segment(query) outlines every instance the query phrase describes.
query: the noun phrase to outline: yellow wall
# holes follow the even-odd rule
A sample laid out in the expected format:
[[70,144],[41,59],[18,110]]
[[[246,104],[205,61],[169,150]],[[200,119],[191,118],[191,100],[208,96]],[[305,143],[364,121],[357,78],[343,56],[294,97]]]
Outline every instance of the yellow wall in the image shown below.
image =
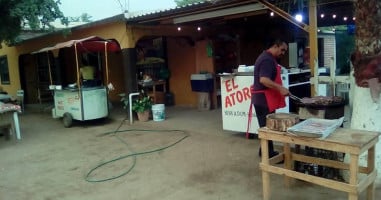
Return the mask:
[[[210,40],[202,40],[195,43],[196,50],[196,59],[195,57],[196,63],[196,71],[197,73],[202,72],[206,72],[214,74],[215,72],[215,67],[213,62],[213,58],[207,54],[207,46],[212,44]],[[210,96],[211,100],[212,108],[216,108],[217,106],[217,100],[216,91],[215,91]],[[216,83],[214,83],[214,90],[216,90]]]
[[10,80],[10,85],[0,85],[3,89],[5,91],[9,94],[15,97],[16,95],[16,91],[21,88],[20,85],[19,79],[18,64],[18,57],[17,50],[14,48],[10,48],[8,47],[4,44],[2,44],[2,48],[0,50],[0,56],[2,56],[6,55],[7,57]]
[[206,40],[202,40],[195,43],[196,53],[196,72],[206,71],[210,73],[213,73],[214,71],[213,59],[207,55],[207,46],[210,41]]
[[181,38],[170,38],[166,41],[168,42],[167,46],[168,52],[167,51],[168,63],[169,69],[171,73],[170,80],[170,91],[174,93],[175,105],[187,106],[196,107],[197,103],[197,96],[196,92],[192,92],[191,87],[190,78],[192,74],[196,73],[196,67],[195,57],[196,59],[195,51],[195,47],[190,45],[185,39]]
[[[1,85],[1,87],[11,95],[15,96],[17,90],[21,88],[21,83],[19,75],[19,55],[28,54],[48,46],[52,46],[58,43],[74,39],[78,39],[93,36],[97,36],[108,39],[115,39],[119,42],[122,49],[128,47],[133,47],[136,45],[131,43],[126,32],[125,22],[121,21],[112,23],[93,25],[92,27],[77,29],[79,28],[73,28],[71,33],[65,35],[58,33],[50,34],[26,41],[16,46],[9,47],[4,44],[0,51],[0,56],[7,55],[9,72],[10,74],[10,85]],[[110,92],[110,98],[113,100],[119,100],[118,93],[122,93],[124,91],[123,82],[123,71],[120,52],[119,55],[110,55],[109,66],[110,64],[110,73],[112,73],[111,79],[116,79],[112,81],[117,90]]]

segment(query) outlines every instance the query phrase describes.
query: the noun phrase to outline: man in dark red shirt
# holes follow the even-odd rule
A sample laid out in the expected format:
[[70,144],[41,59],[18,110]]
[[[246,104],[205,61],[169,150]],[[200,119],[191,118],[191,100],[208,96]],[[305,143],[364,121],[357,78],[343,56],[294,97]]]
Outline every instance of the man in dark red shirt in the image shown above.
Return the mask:
[[[252,94],[252,103],[254,106],[259,126],[260,127],[266,126],[266,116],[271,113],[275,112],[276,109],[281,108],[285,106],[285,96],[289,95],[288,89],[282,86],[281,76],[281,68],[278,64],[276,60],[283,57],[288,48],[287,43],[279,39],[272,42],[270,47],[266,50],[262,52],[256,60],[255,64],[254,73],[254,82]],[[269,140],[269,157],[272,157],[278,154],[278,152],[274,151],[273,142]],[[261,157],[261,149],[259,149],[259,154]]]

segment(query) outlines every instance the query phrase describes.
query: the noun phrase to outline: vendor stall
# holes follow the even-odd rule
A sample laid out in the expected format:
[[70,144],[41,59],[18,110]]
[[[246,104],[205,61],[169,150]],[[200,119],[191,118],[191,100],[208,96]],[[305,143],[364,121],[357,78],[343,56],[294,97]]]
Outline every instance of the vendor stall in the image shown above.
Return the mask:
[[[109,82],[108,67],[108,52],[113,51],[120,51],[120,48],[117,42],[113,40],[106,40],[92,35],[91,37],[59,43],[52,47],[44,48],[34,53],[46,52],[63,48],[72,48],[75,54],[76,68],[75,74],[77,79],[76,83],[70,84],[67,86],[62,87],[61,85],[52,85],[52,79],[51,81],[50,89],[54,91],[54,107],[52,110],[52,114],[54,118],[63,117],[63,122],[65,127],[69,127],[72,125],[73,119],[83,121],[104,118],[108,116],[108,94],[106,86]],[[80,69],[79,58],[80,53],[89,53],[87,52],[96,53],[104,53],[105,67],[105,80],[100,79],[98,80],[83,80],[80,74]],[[51,73],[50,66],[48,71]]]
[[[257,133],[258,125],[254,108],[252,111],[252,118],[248,124],[249,111],[251,104],[251,100],[250,87],[253,83],[253,72],[237,72],[235,73],[228,73],[218,74],[221,78],[221,103],[222,109],[223,129],[232,131],[245,132],[248,130],[248,133]],[[287,88],[294,94],[298,95],[300,97],[306,97],[310,96],[310,83],[309,79],[310,75],[310,70],[305,70],[296,72],[282,74],[283,85]],[[295,112],[295,105],[290,102],[288,96],[286,99],[286,107],[277,110],[276,112],[282,112],[284,113]]]

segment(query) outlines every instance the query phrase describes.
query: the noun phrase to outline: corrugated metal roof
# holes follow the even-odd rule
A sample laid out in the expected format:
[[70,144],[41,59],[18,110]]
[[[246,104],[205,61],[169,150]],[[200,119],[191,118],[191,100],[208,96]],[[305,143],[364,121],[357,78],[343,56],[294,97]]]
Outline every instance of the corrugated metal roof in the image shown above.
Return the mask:
[[169,17],[175,17],[175,16],[188,14],[192,12],[200,12],[203,10],[213,9],[217,9],[222,6],[233,7],[237,4],[245,4],[254,3],[257,1],[249,0],[221,0],[217,1],[213,0],[208,0],[210,1],[203,1],[196,3],[189,4],[184,6],[178,6],[174,8],[172,8],[161,10],[156,11],[137,14],[126,14],[126,19],[127,23],[139,23],[143,22],[147,20],[153,20],[155,19],[160,20],[160,18]]
[[[127,13],[118,15],[100,20],[77,26],[70,28],[72,30],[78,30],[84,28],[93,27],[102,24],[120,21],[124,21],[128,24],[154,24],[159,22],[165,19],[172,19],[181,16],[186,16],[191,15],[196,13],[200,13],[227,8],[236,7],[241,5],[245,5],[257,3],[259,1],[251,0],[210,0],[208,1],[204,1],[197,3],[190,4],[183,6],[179,6],[172,8],[150,11]],[[327,0],[322,4],[318,7],[326,6],[327,8],[334,9],[331,7],[342,7],[342,5],[340,4],[353,6],[353,2],[349,0],[344,0],[340,1],[336,0]],[[42,34],[45,35],[56,34],[60,32],[59,29],[58,31]],[[333,23],[332,20],[325,23],[328,24]],[[275,4],[279,1],[269,1]],[[352,9],[343,9],[348,10],[353,12]],[[28,37],[27,40],[33,38]],[[36,37],[42,37],[40,35]],[[167,23],[171,23],[170,21]]]
[[185,6],[178,6],[170,8],[154,10],[129,12],[125,13],[126,19],[129,20],[137,19],[138,18],[147,16],[152,15],[169,12],[171,12],[181,8],[194,6],[195,5],[206,2],[207,1],[203,1],[198,3],[189,4]]
[[[204,1],[197,3],[190,4],[185,6],[178,7],[150,12],[128,15],[127,14],[126,19],[127,23],[132,24],[136,23],[143,24],[151,22],[158,22],[162,19],[167,19],[174,18],[179,16],[190,15],[196,13],[207,12],[211,10],[216,10],[229,7],[234,7],[239,5],[252,4],[256,3],[259,1],[251,0],[212,0],[210,1]],[[353,15],[353,0],[318,0],[317,3],[318,8],[318,13],[331,13],[336,12],[339,16],[343,15],[349,16]],[[298,8],[298,4],[294,1],[288,0],[273,0],[269,2],[277,6],[283,10],[291,14],[301,8]],[[323,26],[346,24],[351,22],[344,22],[340,19],[323,19],[318,18],[318,25]],[[306,13],[308,9],[308,5],[307,0],[305,0],[303,9]],[[287,6],[284,7],[285,2],[287,2]]]

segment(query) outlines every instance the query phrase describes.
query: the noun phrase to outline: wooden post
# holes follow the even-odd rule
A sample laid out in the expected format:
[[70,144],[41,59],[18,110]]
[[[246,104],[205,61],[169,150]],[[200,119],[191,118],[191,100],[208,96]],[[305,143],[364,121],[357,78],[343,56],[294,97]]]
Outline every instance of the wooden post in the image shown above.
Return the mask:
[[[314,77],[315,80],[317,80],[319,75],[317,71],[317,67],[314,66],[319,64],[318,63],[318,54],[317,33],[317,7],[316,0],[310,0],[309,3],[309,30],[308,28],[309,33],[310,61],[311,77]],[[311,96],[315,96],[317,85],[314,85],[314,87],[311,87]],[[316,84],[318,81],[313,82]]]
[[[358,163],[359,155],[351,154],[350,157],[350,167],[349,165],[350,171],[350,175],[349,184],[353,185],[357,185],[358,177]],[[358,194],[356,193],[350,193],[352,192],[348,193],[349,197],[348,199],[351,200],[358,200]]]
[[[270,177],[269,172],[265,171],[267,170],[262,170],[262,177],[263,195],[263,199],[265,200],[269,200],[270,198]],[[270,164],[269,161],[269,153],[268,144],[268,140],[262,138],[261,141],[262,165],[263,163],[266,167],[267,166]]]
[[[375,166],[375,145],[368,150],[367,166],[368,170],[367,169],[368,173],[367,174],[371,173],[374,170]],[[375,199],[375,186],[373,181],[367,188],[366,190],[367,196],[367,200],[371,200]]]
[[[292,170],[291,150],[290,145],[289,143],[284,143],[283,150],[284,148],[284,167],[287,169]],[[291,183],[291,178],[287,176],[284,176],[284,180],[286,187],[289,187]]]

